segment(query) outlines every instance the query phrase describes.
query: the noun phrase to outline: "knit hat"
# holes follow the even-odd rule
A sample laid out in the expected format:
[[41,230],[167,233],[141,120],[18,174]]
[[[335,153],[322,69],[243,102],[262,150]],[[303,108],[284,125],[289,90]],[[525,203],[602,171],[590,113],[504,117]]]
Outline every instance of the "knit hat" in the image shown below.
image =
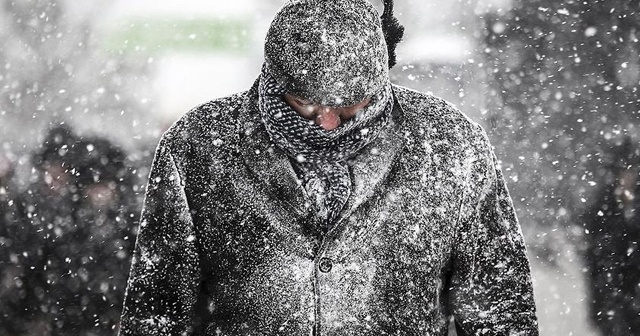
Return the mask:
[[71,169],[70,164],[73,159],[68,154],[73,148],[75,143],[78,141],[78,138],[71,128],[64,124],[61,124],[49,130],[40,149],[33,154],[32,161],[34,166],[42,171],[47,163],[57,162],[64,163],[67,169]]
[[323,105],[336,106],[347,106],[356,104],[366,97],[379,93],[388,81],[389,59],[387,46],[378,12],[368,0],[292,0],[284,5],[276,15],[267,34],[265,44],[265,58],[268,71],[280,85],[286,88],[289,93]]

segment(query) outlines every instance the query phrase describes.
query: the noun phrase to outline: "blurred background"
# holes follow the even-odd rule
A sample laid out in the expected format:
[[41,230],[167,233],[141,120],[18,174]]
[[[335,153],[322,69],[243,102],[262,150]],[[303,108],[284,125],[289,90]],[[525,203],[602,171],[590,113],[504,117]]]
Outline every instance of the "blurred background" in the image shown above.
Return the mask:
[[[184,1],[154,0],[120,1],[0,0],[0,335],[112,335],[116,332],[146,179],[156,143],[163,132],[185,112],[206,101],[248,89],[260,73],[264,34],[282,0]],[[640,258],[637,251],[640,228],[638,186],[640,106],[640,1],[472,0],[396,0],[396,16],[406,28],[404,41],[398,47],[398,62],[391,75],[394,83],[444,97],[486,128],[499,157],[525,236],[532,266],[541,335],[640,335]],[[371,0],[382,11],[382,1]]]

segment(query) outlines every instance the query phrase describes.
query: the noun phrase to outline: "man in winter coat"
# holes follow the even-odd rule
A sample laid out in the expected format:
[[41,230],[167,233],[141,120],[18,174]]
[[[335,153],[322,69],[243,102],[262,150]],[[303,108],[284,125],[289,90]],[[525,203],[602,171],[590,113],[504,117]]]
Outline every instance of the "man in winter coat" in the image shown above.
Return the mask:
[[150,178],[123,311],[121,335],[445,335],[452,316],[461,335],[538,335],[528,260],[522,237],[502,175],[484,131],[444,100],[390,84],[388,75],[398,37],[402,31],[393,18],[389,2],[381,19],[367,0],[294,0],[284,5],[273,20],[266,39],[264,68],[251,90],[206,103],[189,112],[166,132],[159,144]]

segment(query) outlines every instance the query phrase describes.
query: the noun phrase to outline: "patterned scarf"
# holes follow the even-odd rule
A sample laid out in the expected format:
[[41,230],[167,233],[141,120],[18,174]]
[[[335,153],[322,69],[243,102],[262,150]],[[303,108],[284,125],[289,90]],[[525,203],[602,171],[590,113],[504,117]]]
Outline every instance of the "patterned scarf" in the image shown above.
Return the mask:
[[286,103],[282,96],[287,90],[278,84],[264,68],[259,83],[259,108],[262,120],[272,141],[288,155],[302,182],[307,195],[316,209],[324,230],[329,229],[346,203],[351,191],[351,179],[346,160],[354,156],[361,149],[375,139],[390,119],[393,103],[390,83],[388,82],[378,95],[371,97],[371,102],[353,118],[345,122],[336,129],[328,131],[315,124],[313,120],[305,119]]

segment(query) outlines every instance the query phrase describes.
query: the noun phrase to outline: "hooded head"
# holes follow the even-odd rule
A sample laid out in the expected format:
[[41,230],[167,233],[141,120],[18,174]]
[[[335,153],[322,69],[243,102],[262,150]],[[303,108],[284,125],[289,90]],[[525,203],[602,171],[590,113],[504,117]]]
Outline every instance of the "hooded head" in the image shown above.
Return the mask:
[[388,81],[388,51],[378,12],[368,0],[292,0],[283,6],[273,20],[265,40],[265,57],[267,69],[276,81],[292,94],[312,101],[319,104],[337,107],[354,105],[381,91]]
[[112,183],[117,184],[124,183],[129,176],[125,161],[126,155],[123,150],[106,139],[97,137],[91,137],[80,140],[75,147],[75,152],[78,158],[75,167],[77,171],[77,179],[79,184],[83,187],[101,183]]
[[71,128],[63,124],[49,130],[44,141],[41,146],[40,150],[35,153],[32,158],[34,166],[40,170],[44,169],[48,164],[59,163],[65,166],[69,169],[70,164],[69,160],[74,158],[69,158],[68,154],[72,149],[78,139],[71,129]]

